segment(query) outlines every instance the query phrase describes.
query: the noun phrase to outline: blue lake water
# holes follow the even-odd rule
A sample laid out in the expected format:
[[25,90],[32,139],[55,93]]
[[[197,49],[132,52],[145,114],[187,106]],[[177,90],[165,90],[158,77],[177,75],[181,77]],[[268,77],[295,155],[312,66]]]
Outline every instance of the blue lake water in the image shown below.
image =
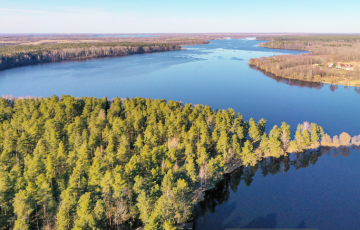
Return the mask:
[[[123,57],[94,59],[90,60],[43,64],[0,71],[0,95],[29,96],[40,96],[63,95],[105,97],[143,97],[182,101],[186,103],[205,104],[217,109],[233,108],[244,115],[245,120],[253,117],[257,120],[266,118],[268,130],[275,124],[280,125],[284,120],[295,130],[297,124],[305,121],[314,122],[323,127],[325,131],[331,135],[338,135],[344,131],[353,136],[360,133],[360,122],[358,118],[360,111],[360,89],[352,87],[334,86],[277,78],[250,67],[247,62],[251,58],[284,54],[301,54],[301,51],[280,50],[257,47],[260,41],[250,40],[230,40],[217,40],[205,45],[188,46],[187,50],[148,54],[134,55]],[[355,149],[350,149],[345,154],[338,150],[330,151],[319,156],[311,155],[311,160],[315,165],[298,160],[307,156],[297,156],[289,162],[272,160],[252,169],[254,176],[248,171],[235,173],[230,182],[226,182],[214,195],[209,195],[207,200],[197,206],[197,217],[195,221],[198,229],[224,229],[228,227],[286,227],[293,228],[314,227],[320,229],[359,229],[360,223],[359,213],[360,193],[360,153]],[[274,173],[266,176],[261,167]],[[284,169],[289,164],[293,164],[285,174]],[[251,186],[246,186],[246,182],[252,181]],[[304,164],[306,168],[298,166]],[[279,169],[284,171],[276,173]]]
[[207,199],[196,206],[196,230],[219,230],[229,228],[309,228],[323,230],[358,230],[360,225],[360,211],[358,207],[360,203],[360,172],[359,167],[360,157],[359,148],[345,148],[343,149],[323,149],[319,152],[309,152],[296,155],[292,153],[289,158],[275,159],[268,159],[254,167],[245,170],[241,169],[233,173],[229,179],[218,184],[217,189],[207,194]]
[[314,122],[324,127],[325,131],[331,135],[338,135],[344,131],[353,136],[360,133],[360,123],[358,117],[360,113],[360,107],[356,105],[360,100],[360,90],[356,91],[354,87],[347,88],[340,86],[335,90],[328,85],[322,85],[285,79],[283,80],[265,76],[264,74],[249,67],[247,62],[250,58],[276,55],[285,53],[296,54],[303,53],[299,51],[269,49],[256,46],[261,41],[251,40],[228,40],[217,40],[205,45],[188,46],[187,50],[148,54],[134,55],[123,57],[94,59],[83,61],[77,61],[43,64],[0,71],[0,95],[29,96],[40,96],[63,95],[105,97],[129,97],[162,98],[198,104],[207,104],[217,109],[233,108],[238,112],[242,113],[246,119],[253,117],[257,120],[264,118],[268,121],[268,128],[285,121],[292,126],[292,130],[296,130],[296,125],[305,121]]

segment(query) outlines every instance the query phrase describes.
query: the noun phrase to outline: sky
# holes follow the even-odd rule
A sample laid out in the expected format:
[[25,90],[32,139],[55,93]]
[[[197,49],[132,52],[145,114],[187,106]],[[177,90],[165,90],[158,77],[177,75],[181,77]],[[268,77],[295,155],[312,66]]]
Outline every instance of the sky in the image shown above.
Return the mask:
[[0,33],[193,33],[230,32],[234,33],[249,32],[277,32],[334,33],[360,33],[360,0],[353,0],[334,1],[330,0],[261,0],[254,1],[232,0],[183,0],[179,1],[171,0],[63,0],[0,0]]

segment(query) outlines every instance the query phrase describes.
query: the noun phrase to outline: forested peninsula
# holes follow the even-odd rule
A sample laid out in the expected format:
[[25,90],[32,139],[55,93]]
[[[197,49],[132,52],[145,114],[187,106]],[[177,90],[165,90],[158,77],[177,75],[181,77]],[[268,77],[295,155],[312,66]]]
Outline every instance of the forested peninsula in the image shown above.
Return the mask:
[[16,67],[36,64],[40,63],[53,62],[72,60],[78,60],[103,57],[108,57],[123,56],[135,54],[158,52],[176,50],[180,50],[180,46],[177,45],[156,43],[129,43],[112,42],[110,43],[75,43],[53,44],[22,45],[14,45],[0,46],[0,70]]
[[268,42],[259,44],[260,46],[269,48],[301,50],[309,51],[309,53],[298,55],[281,55],[270,57],[253,58],[249,60],[249,64],[257,67],[260,69],[280,77],[305,81],[350,86],[360,86],[360,35],[302,35],[300,36],[288,36],[266,37],[259,37],[258,40],[271,40]]
[[139,98],[114,99],[86,97],[76,98],[69,96],[46,98],[15,99],[8,97],[0,98],[0,229],[133,229],[142,225],[145,229],[176,229],[177,224],[191,221],[194,206],[205,190],[210,188],[217,182],[223,178],[223,174],[241,166],[253,166],[266,157],[278,158],[290,152],[300,152],[309,148],[317,148],[321,145],[336,146],[360,143],[358,137],[351,138],[346,132],[332,138],[325,134],[320,126],[308,122],[298,125],[294,140],[291,140],[290,126],[283,122],[280,127],[274,126],[269,133],[265,129],[266,120],[262,119],[256,123],[254,119],[244,120],[242,115],[232,109],[224,110],[214,110],[208,106],[187,104],[180,102]]

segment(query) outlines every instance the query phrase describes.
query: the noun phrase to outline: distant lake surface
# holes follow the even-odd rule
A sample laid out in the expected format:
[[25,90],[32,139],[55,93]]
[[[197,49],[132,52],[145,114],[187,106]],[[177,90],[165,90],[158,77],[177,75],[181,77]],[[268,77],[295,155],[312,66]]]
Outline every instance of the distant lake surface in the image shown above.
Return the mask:
[[[266,118],[268,130],[284,121],[291,125],[292,131],[296,130],[296,125],[305,121],[314,122],[322,126],[329,135],[338,135],[344,131],[353,136],[360,134],[360,90],[354,87],[334,86],[277,78],[250,67],[247,62],[251,58],[284,54],[302,54],[302,51],[269,49],[256,46],[262,41],[228,39],[230,40],[217,40],[205,45],[187,46],[187,50],[78,61],[43,64],[0,71],[0,95],[29,96],[42,96],[63,95],[103,97],[140,97],[173,100],[197,104],[206,104],[216,109],[225,109],[232,108],[244,115],[245,120],[252,117],[257,121],[262,118]],[[334,150],[320,155],[294,156],[290,159],[281,160],[271,159],[246,172],[239,172],[233,176],[230,182],[225,182],[215,195],[209,195],[207,200],[197,206],[197,216],[195,220],[197,229],[219,229],[245,227],[317,228],[322,230],[333,229],[359,229],[360,223],[359,213],[360,195],[360,153],[355,149],[348,150]],[[264,177],[266,170],[273,172]],[[304,163],[303,158],[312,158]],[[291,165],[287,172],[287,165]]]

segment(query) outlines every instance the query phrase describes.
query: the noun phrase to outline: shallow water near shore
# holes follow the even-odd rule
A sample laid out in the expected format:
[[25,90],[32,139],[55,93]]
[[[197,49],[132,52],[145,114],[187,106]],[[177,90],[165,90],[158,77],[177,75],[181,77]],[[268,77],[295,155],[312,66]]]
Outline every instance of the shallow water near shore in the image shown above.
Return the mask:
[[[284,121],[291,125],[292,132],[296,129],[296,125],[305,121],[314,122],[322,126],[329,135],[338,135],[344,131],[353,136],[360,134],[359,108],[360,90],[352,87],[334,86],[277,78],[250,67],[247,62],[251,58],[284,54],[300,54],[302,51],[269,49],[256,46],[262,41],[228,39],[230,40],[217,40],[205,45],[188,46],[186,50],[108,58],[42,64],[0,71],[0,95],[48,97],[54,95],[62,95],[104,97],[140,97],[173,100],[197,104],[206,104],[216,109],[224,109],[233,108],[247,119],[254,117],[257,121],[261,118],[266,118],[268,130]],[[218,190],[197,206],[197,217],[195,221],[197,229],[220,229],[246,227],[272,227],[334,229],[357,229],[360,224],[359,212],[357,207],[360,202],[359,173],[360,153],[352,147],[349,151],[332,150],[321,155],[295,156],[289,158],[294,164],[284,173],[287,163],[271,159],[250,170],[234,173],[229,181],[224,181]]]

